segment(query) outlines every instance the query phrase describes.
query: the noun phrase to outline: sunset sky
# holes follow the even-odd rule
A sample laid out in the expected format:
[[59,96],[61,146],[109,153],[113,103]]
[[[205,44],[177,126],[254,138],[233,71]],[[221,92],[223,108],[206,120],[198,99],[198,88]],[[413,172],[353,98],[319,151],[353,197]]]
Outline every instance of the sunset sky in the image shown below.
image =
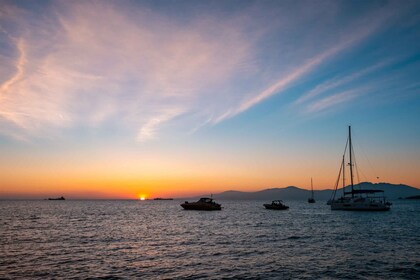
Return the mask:
[[231,189],[249,191],[292,185],[309,189],[312,176],[315,189],[333,188],[347,136],[348,125],[352,125],[354,145],[361,181],[386,182],[420,187],[420,1],[81,1],[0,1],[0,198],[41,198],[64,195],[69,198],[128,198],[165,196],[178,197],[215,193]]

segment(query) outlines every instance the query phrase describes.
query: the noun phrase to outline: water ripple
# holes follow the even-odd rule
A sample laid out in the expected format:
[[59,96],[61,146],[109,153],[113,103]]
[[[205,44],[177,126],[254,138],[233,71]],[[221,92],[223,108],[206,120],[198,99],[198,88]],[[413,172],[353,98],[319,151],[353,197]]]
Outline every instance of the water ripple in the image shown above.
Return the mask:
[[369,213],[333,212],[323,203],[312,204],[296,201],[288,202],[290,209],[286,211],[266,211],[259,201],[223,201],[224,210],[215,212],[183,211],[177,201],[0,201],[0,249],[2,253],[0,260],[0,278],[128,279],[132,278],[153,279],[329,279],[420,279],[420,238],[419,203],[400,201],[394,203],[392,211],[385,213]]

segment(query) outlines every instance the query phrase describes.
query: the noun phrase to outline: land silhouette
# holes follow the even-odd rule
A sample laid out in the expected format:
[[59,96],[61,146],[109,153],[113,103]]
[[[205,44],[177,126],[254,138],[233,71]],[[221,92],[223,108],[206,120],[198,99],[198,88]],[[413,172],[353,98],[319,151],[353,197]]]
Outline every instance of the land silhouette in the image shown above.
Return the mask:
[[[311,194],[311,190],[303,189],[293,186],[289,186],[284,188],[270,188],[254,192],[247,192],[232,190],[221,192],[222,193],[213,194],[213,198],[221,200],[271,200],[275,199],[290,200],[306,200]],[[383,190],[386,197],[391,200],[413,196],[417,196],[420,195],[420,189],[402,184],[379,183],[363,182],[358,184],[354,185],[355,189],[361,188],[362,189],[376,189]],[[314,190],[314,196],[316,200],[326,201],[331,198],[334,189],[326,189],[324,190]],[[343,192],[342,188],[338,188],[336,196],[340,196]]]

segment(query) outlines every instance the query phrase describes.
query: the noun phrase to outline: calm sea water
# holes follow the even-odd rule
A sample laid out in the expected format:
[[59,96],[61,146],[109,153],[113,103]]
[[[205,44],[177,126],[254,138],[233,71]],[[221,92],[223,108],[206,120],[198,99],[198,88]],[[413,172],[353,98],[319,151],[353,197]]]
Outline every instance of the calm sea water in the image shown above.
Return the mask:
[[0,278],[94,278],[191,279],[330,279],[420,279],[420,201],[396,201],[389,212],[375,213],[331,211],[324,201],[311,204],[302,201],[285,202],[291,207],[286,211],[272,211],[263,209],[263,201],[220,201],[225,208],[221,211],[207,212],[185,211],[178,205],[183,201],[0,201]]

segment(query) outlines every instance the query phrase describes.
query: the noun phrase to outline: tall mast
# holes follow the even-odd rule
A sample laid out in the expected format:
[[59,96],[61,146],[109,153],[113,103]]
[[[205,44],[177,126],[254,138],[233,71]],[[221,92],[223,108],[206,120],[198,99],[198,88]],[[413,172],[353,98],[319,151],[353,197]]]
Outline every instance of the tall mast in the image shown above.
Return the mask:
[[354,191],[353,186],[354,188],[353,179],[353,171],[352,166],[353,168],[352,157],[352,149],[351,132],[351,126],[349,126],[349,154],[350,164],[349,162],[350,168],[350,175],[351,185],[352,197],[354,197]]
[[311,178],[311,188],[312,200],[314,198],[313,187],[312,176]]

